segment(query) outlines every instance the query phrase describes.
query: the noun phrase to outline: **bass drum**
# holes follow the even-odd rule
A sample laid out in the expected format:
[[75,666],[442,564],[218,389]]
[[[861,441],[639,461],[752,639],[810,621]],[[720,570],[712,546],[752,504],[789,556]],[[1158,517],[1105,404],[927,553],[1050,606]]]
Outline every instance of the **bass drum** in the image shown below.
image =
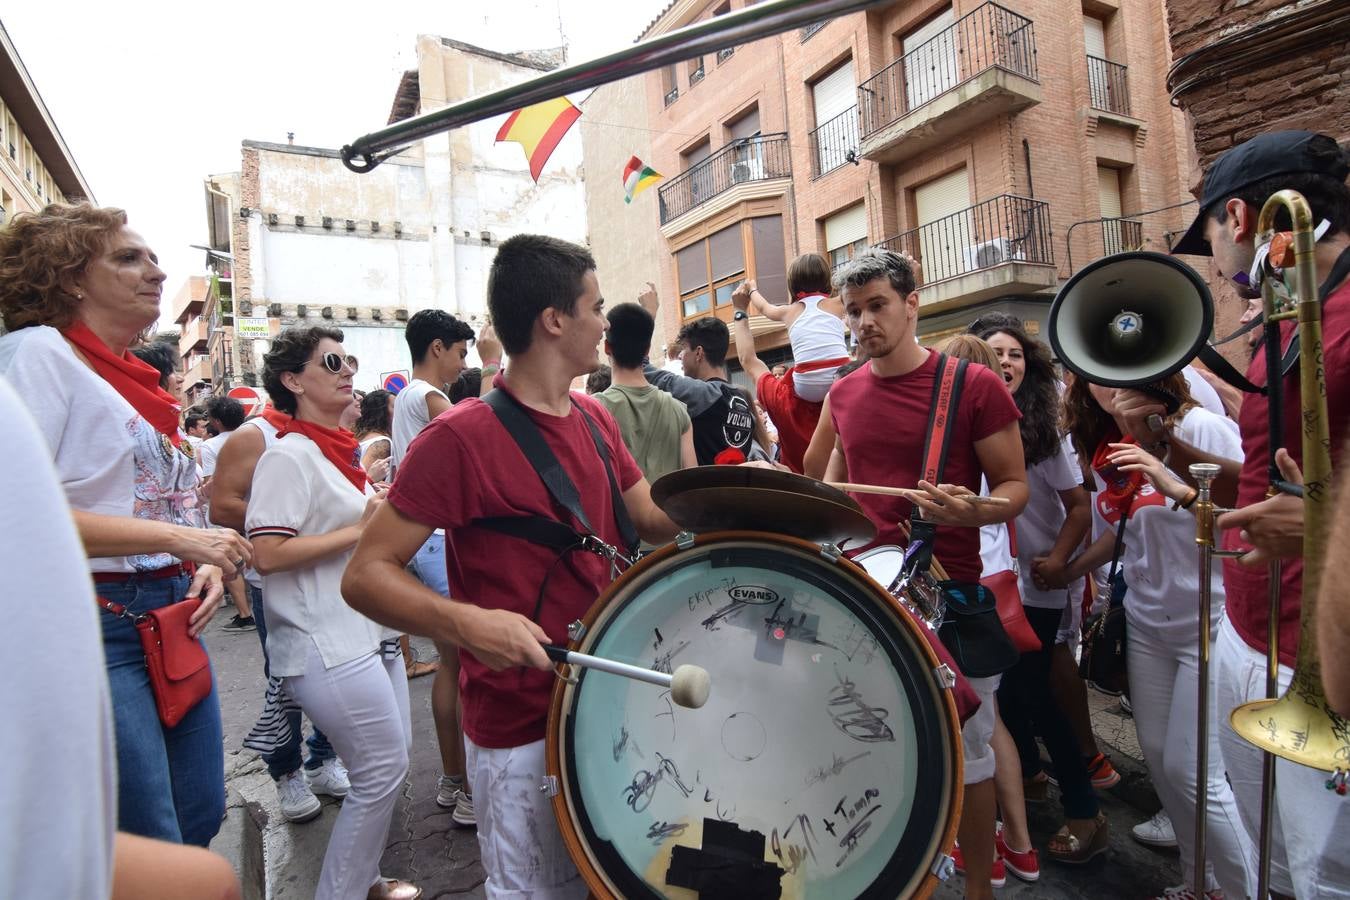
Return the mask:
[[769,534],[724,531],[660,549],[625,573],[591,608],[575,650],[668,672],[683,664],[699,665],[711,675],[711,696],[701,709],[675,706],[668,690],[598,671],[572,668],[574,681],[559,681],[552,700],[547,737],[548,768],[555,781],[554,810],[570,852],[594,896],[605,898],[690,898],[732,895],[741,898],[891,898],[927,895],[947,866],[960,809],[961,755],[957,713],[936,658],[910,617],[858,566],[804,540]]

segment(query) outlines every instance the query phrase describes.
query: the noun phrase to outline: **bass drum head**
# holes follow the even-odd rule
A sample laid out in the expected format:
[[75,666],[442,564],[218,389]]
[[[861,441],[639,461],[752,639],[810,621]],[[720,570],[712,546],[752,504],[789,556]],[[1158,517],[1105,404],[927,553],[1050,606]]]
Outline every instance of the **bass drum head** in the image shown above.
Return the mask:
[[698,898],[700,886],[734,887],[742,897],[836,898],[924,896],[935,882],[932,872],[954,837],[961,785],[959,731],[953,700],[936,675],[937,661],[910,617],[853,563],[827,559],[817,545],[781,536],[728,532],[701,537],[691,549],[664,548],[627,572],[591,609],[579,651],[668,672],[687,663],[709,672],[712,692],[702,709],[675,706],[669,690],[598,671],[574,668],[575,684],[560,681],[554,695],[548,734],[549,767],[560,783],[553,805],[571,854],[596,897]]

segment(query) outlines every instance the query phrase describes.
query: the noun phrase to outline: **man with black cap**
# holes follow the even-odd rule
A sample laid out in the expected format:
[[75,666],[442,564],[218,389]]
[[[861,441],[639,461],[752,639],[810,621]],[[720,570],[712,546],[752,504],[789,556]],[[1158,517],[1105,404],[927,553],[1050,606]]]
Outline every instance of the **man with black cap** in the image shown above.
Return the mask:
[[[1278,190],[1295,189],[1309,202],[1317,229],[1316,268],[1322,307],[1324,365],[1334,468],[1350,428],[1350,209],[1350,155],[1330,137],[1306,131],[1280,131],[1257,136],[1223,154],[1206,172],[1198,216],[1172,253],[1212,256],[1220,274],[1232,282],[1242,297],[1252,297],[1260,285],[1251,270],[1258,253],[1256,227],[1262,204]],[[1256,843],[1261,801],[1261,752],[1231,729],[1228,713],[1234,706],[1265,697],[1268,600],[1268,559],[1283,555],[1279,644],[1281,693],[1290,683],[1298,639],[1303,566],[1301,559],[1302,501],[1284,494],[1265,500],[1269,479],[1269,418],[1266,398],[1248,393],[1239,412],[1244,462],[1224,467],[1227,492],[1236,487],[1236,511],[1219,518],[1225,549],[1251,551],[1240,560],[1224,559],[1226,615],[1215,639],[1217,709],[1223,758],[1247,830]],[[1350,855],[1344,851],[1344,835],[1350,832],[1350,804],[1325,788],[1325,773],[1280,760],[1277,764],[1271,891],[1299,897],[1350,897]],[[1302,453],[1299,379],[1296,352],[1289,349],[1296,329],[1292,322],[1282,324],[1284,416],[1280,466],[1287,480],[1298,481]],[[1211,461],[1168,435],[1148,430],[1147,415],[1161,412],[1156,403],[1134,391],[1116,399],[1141,442],[1158,444],[1173,472],[1186,472],[1189,462]],[[1256,386],[1265,385],[1267,346],[1257,349],[1245,376]],[[1277,229],[1290,229],[1287,213],[1277,217]]]

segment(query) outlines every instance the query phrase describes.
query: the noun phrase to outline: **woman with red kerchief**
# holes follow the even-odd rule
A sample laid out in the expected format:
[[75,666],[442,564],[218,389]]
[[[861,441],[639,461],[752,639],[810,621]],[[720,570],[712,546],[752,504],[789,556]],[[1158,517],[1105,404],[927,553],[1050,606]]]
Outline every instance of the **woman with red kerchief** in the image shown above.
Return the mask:
[[[1165,893],[1169,898],[1193,883],[1194,866],[1205,866],[1207,898],[1251,896],[1255,879],[1254,857],[1219,756],[1217,720],[1210,719],[1207,824],[1207,860],[1194,859],[1199,628],[1197,601],[1199,582],[1194,520],[1187,510],[1196,498],[1196,490],[1166,468],[1167,443],[1141,448],[1116,409],[1116,395],[1129,392],[1076,379],[1065,395],[1065,423],[1080,458],[1091,460],[1096,486],[1093,506],[1102,533],[1090,548],[1065,567],[1065,578],[1075,580],[1116,557],[1123,584],[1127,629],[1126,648],[1129,688],[1139,740],[1160,800],[1174,824],[1184,873],[1183,887]],[[1197,405],[1182,373],[1177,373],[1144,388],[1150,394],[1174,399],[1177,410],[1165,419],[1164,432],[1218,457],[1241,460],[1241,447],[1234,423]],[[1215,634],[1225,606],[1217,559],[1210,574],[1213,602],[1211,632]]]
[[255,470],[246,517],[247,530],[256,547],[256,568],[263,574],[268,624],[266,645],[270,671],[328,739],[347,767],[350,786],[330,837],[315,896],[321,900],[413,900],[422,894],[414,885],[381,878],[379,868],[395,806],[407,772],[411,740],[407,679],[395,636],[344,603],[339,582],[366,522],[385,497],[371,486],[360,464],[359,442],[341,423],[353,404],[354,361],[344,353],[339,329],[318,326],[283,330],[264,357],[264,384],[276,409],[293,417],[279,429],[280,440],[263,452]]
[[[164,273],[146,242],[128,227],[124,211],[85,204],[48,206],[40,213],[18,215],[0,235],[0,314],[9,333],[0,339],[0,369],[29,407],[49,447],[89,561],[99,597],[125,608],[127,615],[99,612],[114,718],[118,780],[118,828],[138,835],[205,846],[218,831],[225,809],[221,718],[214,688],[171,728],[161,722],[134,616],[191,598],[202,598],[188,629],[194,639],[215,612],[222,597],[221,574],[232,577],[252,558],[251,546],[232,531],[207,529],[198,504],[198,474],[190,446],[179,427],[180,404],[159,386],[160,373],[126,350],[159,316]],[[23,585],[10,585],[22,597]]]

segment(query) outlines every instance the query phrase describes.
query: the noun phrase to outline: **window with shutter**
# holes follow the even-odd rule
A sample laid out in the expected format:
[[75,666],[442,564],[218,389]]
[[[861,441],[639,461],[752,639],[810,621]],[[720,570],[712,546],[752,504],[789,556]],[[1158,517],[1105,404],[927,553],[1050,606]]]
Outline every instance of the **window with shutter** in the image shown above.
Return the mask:
[[971,201],[966,167],[962,168],[917,187],[914,194],[918,228],[912,248],[903,248],[916,256],[921,264],[924,284],[961,274],[969,268],[965,263],[968,248],[973,244],[974,231],[970,213]]
[[902,44],[906,90],[906,111],[912,111],[960,83],[961,76],[954,11],[950,7],[903,39]]

